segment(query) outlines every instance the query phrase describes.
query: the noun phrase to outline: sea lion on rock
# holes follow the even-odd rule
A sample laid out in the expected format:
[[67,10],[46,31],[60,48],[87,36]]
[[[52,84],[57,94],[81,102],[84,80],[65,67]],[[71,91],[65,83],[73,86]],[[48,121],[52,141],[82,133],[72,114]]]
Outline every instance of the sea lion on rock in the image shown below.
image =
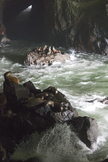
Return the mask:
[[52,111],[55,112],[60,112],[64,111],[64,109],[62,105],[58,102],[53,102],[53,104],[51,108]]
[[45,51],[48,50],[48,46],[46,44],[43,49],[43,52],[47,52]]
[[41,94],[40,92],[37,96],[36,94],[36,98],[41,98],[47,100],[54,100],[54,95],[50,93],[46,92],[42,92]]
[[58,93],[58,91],[55,87],[49,86],[48,88],[43,90],[43,92],[48,92],[53,94],[54,95]]
[[6,82],[13,82],[19,84],[19,79],[9,74],[11,74],[11,71],[9,71],[5,73],[4,76]]
[[49,56],[52,52],[51,49],[51,45],[48,50],[47,56],[48,54]]
[[23,104],[24,107],[29,108],[33,108],[31,107],[39,108],[37,107],[42,104],[47,100],[44,100],[41,98],[29,97]]
[[54,45],[52,49],[54,53],[61,53],[61,51],[60,50],[56,50],[54,47]]

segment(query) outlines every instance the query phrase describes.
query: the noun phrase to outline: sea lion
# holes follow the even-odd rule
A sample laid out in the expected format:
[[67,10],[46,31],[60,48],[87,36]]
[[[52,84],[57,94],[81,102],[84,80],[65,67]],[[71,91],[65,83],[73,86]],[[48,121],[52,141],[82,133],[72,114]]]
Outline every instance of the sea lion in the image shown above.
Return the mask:
[[53,94],[54,95],[58,93],[58,91],[55,87],[49,86],[48,88],[43,90],[43,92],[48,92]]
[[64,111],[64,109],[62,105],[58,102],[50,101],[46,101],[45,103],[45,107],[51,106],[50,107],[50,109],[54,112],[60,112]]
[[52,53],[51,48],[51,47],[50,45],[48,51],[47,55],[50,55]]
[[45,45],[43,49],[43,52],[46,51],[47,47],[47,45]]
[[54,53],[61,53],[61,51],[60,50],[56,50],[54,46],[53,47],[52,49]]
[[13,82],[19,84],[19,79],[9,74],[11,74],[11,71],[9,71],[4,74],[5,81],[9,82]]
[[47,100],[53,100],[54,99],[54,95],[50,93],[45,92],[41,92],[43,93],[38,93],[40,94],[36,95],[36,98],[41,98]]
[[29,108],[33,108],[31,107],[39,108],[37,107],[42,104],[47,100],[43,100],[43,98],[39,98],[31,97],[27,99],[23,104],[24,107]]

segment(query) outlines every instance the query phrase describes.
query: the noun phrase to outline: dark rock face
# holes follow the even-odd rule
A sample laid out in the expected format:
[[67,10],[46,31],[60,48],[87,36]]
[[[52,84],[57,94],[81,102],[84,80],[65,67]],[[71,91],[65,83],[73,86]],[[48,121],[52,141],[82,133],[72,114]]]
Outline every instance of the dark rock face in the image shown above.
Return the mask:
[[107,40],[106,42],[107,37],[107,33],[108,23],[107,24],[105,20],[107,20],[108,16],[107,15],[106,6],[107,2],[105,1],[98,0],[90,1],[91,0],[85,1],[81,1],[83,0],[77,1],[79,2],[72,0],[74,1],[68,0],[70,1],[61,1],[61,2],[58,0],[59,1],[54,1],[53,6],[53,12],[55,13],[54,18],[53,32],[52,36],[54,39],[55,36],[55,40],[56,40],[58,36],[60,40],[62,39],[66,41],[63,43],[70,47],[71,46],[73,46],[76,50],[80,51],[84,51],[100,53],[106,53],[107,51]]

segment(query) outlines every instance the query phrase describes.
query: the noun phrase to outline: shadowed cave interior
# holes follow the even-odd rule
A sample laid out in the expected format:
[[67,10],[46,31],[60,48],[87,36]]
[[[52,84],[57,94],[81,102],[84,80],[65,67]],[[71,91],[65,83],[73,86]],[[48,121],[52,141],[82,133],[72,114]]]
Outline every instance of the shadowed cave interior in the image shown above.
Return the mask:
[[43,31],[43,26],[44,16],[43,18],[44,10],[44,5],[43,1],[34,1],[33,4],[31,4],[25,9],[20,12],[16,13],[13,12],[15,12],[14,5],[13,8],[12,14],[8,15],[9,9],[10,11],[12,7],[9,8],[5,14],[4,12],[4,23],[6,27],[6,32],[8,37],[12,40],[28,40],[40,42],[44,40]]

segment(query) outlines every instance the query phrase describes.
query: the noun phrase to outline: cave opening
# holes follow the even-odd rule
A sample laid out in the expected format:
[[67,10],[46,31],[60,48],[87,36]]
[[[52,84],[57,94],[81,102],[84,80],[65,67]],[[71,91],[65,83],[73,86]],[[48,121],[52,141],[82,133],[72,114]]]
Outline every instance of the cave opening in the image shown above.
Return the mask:
[[15,7],[17,7],[17,6],[13,6],[13,10],[14,9],[10,17],[5,17],[5,22],[7,30],[7,36],[12,40],[29,40],[36,41],[38,42],[43,41],[44,37],[43,35],[44,13],[44,4],[43,0],[39,1],[40,0],[35,0],[28,6],[21,11],[17,13],[14,14],[15,10]]

